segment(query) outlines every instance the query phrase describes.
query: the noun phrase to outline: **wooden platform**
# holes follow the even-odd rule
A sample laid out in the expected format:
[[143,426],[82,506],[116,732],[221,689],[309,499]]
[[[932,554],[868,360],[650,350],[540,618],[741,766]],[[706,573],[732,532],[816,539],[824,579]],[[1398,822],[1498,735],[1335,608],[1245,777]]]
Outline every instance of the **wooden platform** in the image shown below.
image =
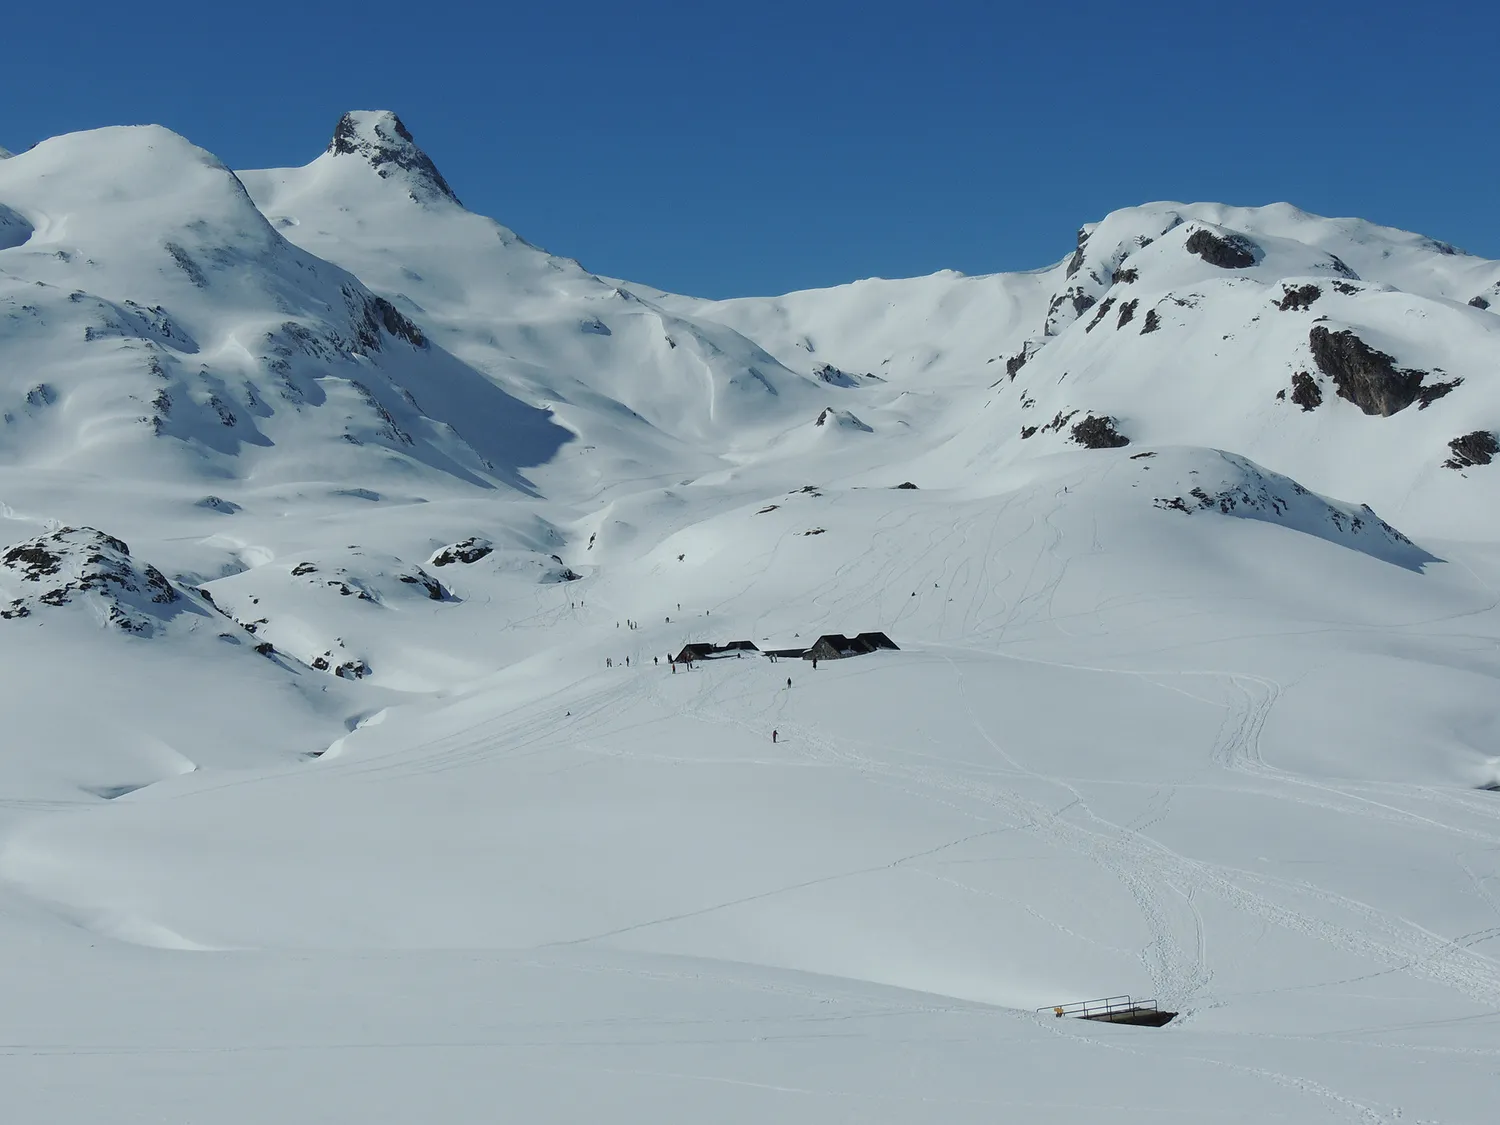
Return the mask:
[[1036,1009],[1041,1013],[1050,1012],[1058,1018],[1066,1017],[1137,1026],[1161,1027],[1176,1017],[1178,1013],[1162,1010],[1154,1000],[1134,1000],[1129,996],[1117,996]]

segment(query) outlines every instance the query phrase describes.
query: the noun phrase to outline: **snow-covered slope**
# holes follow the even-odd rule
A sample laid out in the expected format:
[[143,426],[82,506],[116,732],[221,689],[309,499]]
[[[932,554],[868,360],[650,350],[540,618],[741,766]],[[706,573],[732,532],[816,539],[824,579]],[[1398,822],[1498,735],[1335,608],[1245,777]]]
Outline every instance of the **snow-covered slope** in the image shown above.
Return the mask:
[[[324,153],[302,168],[236,173],[166,129],[125,127],[59,137],[0,163],[0,694],[9,736],[0,754],[0,1083],[19,1114],[36,1120],[739,1121],[1488,1121],[1500,1039],[1500,722],[1499,267],[1418,235],[1276,207],[1148,203],[1089,224],[1056,265],[1028,273],[862,281],[823,291],[710,303],[597,276],[473,212],[394,113],[345,114]],[[687,643],[747,640],[766,650],[878,629],[900,649],[819,664],[746,654],[679,668],[668,659]],[[1055,1019],[1050,1005],[1128,991],[1182,1013],[1161,1032]]]

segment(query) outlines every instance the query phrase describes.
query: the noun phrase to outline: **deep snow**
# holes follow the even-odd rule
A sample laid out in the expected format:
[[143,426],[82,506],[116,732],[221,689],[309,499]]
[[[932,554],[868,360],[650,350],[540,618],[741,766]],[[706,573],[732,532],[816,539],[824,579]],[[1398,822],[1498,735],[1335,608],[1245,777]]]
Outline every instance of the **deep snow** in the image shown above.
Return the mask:
[[[165,129],[123,127],[55,138],[0,163],[0,646],[8,737],[0,759],[0,1079],[17,1120],[251,1123],[281,1120],[956,1121],[1490,1121],[1500,1052],[1500,792],[1500,536],[1492,465],[1446,466],[1454,439],[1500,429],[1500,319],[1500,267],[1417,235],[1291,209],[1162,203],[1119,211],[1079,232],[1076,251],[1031,274],[863,281],[826,291],[708,303],[598,276],[473,213],[392,115],[365,111],[342,120],[328,151],[304,168],[237,173]],[[732,657],[673,672],[665,658],[686,642],[748,639],[767,649],[876,628],[901,649],[825,664]],[[1032,1009],[1126,991],[1183,1013],[1162,1031],[1062,1021]],[[1314,328],[1358,339],[1330,360]]]

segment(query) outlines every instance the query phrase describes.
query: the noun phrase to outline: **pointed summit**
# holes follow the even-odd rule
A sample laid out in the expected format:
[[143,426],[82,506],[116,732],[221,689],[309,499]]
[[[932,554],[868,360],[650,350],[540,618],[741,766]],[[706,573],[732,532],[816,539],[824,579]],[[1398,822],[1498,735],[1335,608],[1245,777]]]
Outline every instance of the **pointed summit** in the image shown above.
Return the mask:
[[6,159],[11,157],[12,153],[7,150],[2,146],[0,146],[0,160]]
[[414,200],[423,201],[439,196],[459,205],[459,200],[430,158],[416,145],[410,132],[395,113],[388,111],[352,111],[344,114],[339,121],[327,150],[328,154],[357,156],[367,161],[379,176],[389,179],[403,173]]

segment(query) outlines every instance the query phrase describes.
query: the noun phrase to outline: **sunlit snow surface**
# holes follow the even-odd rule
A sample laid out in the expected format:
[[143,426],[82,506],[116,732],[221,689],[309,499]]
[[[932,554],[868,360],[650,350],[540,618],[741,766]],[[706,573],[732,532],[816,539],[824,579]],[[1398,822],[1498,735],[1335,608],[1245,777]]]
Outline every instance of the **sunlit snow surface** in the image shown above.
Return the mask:
[[[239,174],[163,130],[111,130],[59,138],[0,163],[0,611],[6,739],[0,757],[0,1078],[8,1119],[53,1122],[1077,1122],[1490,1122],[1500,1082],[1500,791],[1500,528],[1493,466],[1444,467],[1451,438],[1500,426],[1500,318],[1467,301],[1495,289],[1500,267],[1401,232],[1294,211],[1158,204],[1116,213],[1091,229],[1077,258],[1033,274],[881,281],[763,300],[705,303],[599,278],[458,207],[387,115],[363,114],[308,168]],[[1316,323],[1348,330],[1450,392],[1383,418],[1339,397],[1307,353]],[[878,628],[901,649],[824,664],[731,657],[672,672],[666,657],[689,641],[751,640],[764,649]],[[1162,1031],[1059,1020],[1037,1008],[1125,992],[1182,1013]],[[1246,238],[1260,257],[1229,271],[1183,249],[1194,225]],[[1085,413],[1113,418],[1130,445],[1083,450],[1068,437]],[[1276,397],[1300,370],[1321,381],[1315,410]],[[1287,287],[1320,285],[1310,309],[1279,309]],[[1072,288],[1113,307],[1055,305]]]

